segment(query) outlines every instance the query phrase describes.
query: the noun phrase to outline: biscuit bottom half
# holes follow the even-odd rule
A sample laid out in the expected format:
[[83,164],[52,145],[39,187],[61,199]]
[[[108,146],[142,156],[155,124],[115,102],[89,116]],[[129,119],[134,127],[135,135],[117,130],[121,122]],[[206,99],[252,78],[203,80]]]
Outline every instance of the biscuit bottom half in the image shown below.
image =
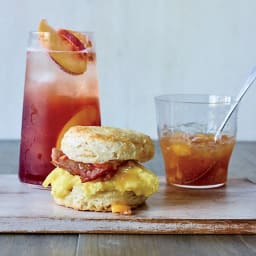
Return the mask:
[[146,168],[134,161],[129,161],[127,164],[119,168],[118,172],[111,179],[106,181],[96,180],[83,183],[81,181],[80,176],[71,174],[67,171],[61,168],[56,168],[48,175],[43,184],[44,187],[51,185],[51,193],[56,203],[68,207],[78,210],[101,211],[108,211],[125,213],[129,214],[129,209],[135,208],[144,203],[147,198],[158,190],[159,184],[158,177],[152,172]]

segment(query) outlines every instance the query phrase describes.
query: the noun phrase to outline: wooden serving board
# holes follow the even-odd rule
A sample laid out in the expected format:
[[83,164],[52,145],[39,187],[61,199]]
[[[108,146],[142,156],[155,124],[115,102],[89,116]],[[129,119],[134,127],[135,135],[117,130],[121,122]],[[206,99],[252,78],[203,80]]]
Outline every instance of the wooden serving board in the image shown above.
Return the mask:
[[85,212],[75,210],[56,205],[53,201],[49,190],[37,189],[20,183],[15,175],[0,175],[0,232],[33,233],[122,233],[145,234],[256,234],[256,184],[246,180],[236,179],[230,180],[227,186],[219,189],[201,190],[193,190],[177,188],[165,185],[164,177],[160,177],[160,191],[148,199],[146,204],[133,212],[132,216],[125,216],[109,213]]

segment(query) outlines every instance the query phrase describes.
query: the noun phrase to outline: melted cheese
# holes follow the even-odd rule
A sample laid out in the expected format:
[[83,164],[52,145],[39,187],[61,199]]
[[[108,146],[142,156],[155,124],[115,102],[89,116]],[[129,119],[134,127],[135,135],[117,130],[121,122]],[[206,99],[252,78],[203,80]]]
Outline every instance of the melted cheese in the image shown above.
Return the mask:
[[52,189],[52,196],[59,198],[63,198],[69,194],[74,186],[82,186],[84,193],[88,196],[94,195],[99,192],[110,191],[118,191],[122,193],[128,191],[132,191],[138,196],[143,196],[147,197],[149,196],[158,190],[159,182],[157,176],[147,169],[141,165],[133,161],[129,161],[126,165],[121,167],[115,175],[110,180],[106,181],[102,181],[98,180],[82,183],[79,176],[72,175],[67,171],[61,168],[55,168],[47,177],[43,183],[44,188],[51,185]]
[[118,213],[126,215],[131,215],[132,211],[130,206],[129,205],[119,204],[112,204],[111,207],[111,211],[114,213]]

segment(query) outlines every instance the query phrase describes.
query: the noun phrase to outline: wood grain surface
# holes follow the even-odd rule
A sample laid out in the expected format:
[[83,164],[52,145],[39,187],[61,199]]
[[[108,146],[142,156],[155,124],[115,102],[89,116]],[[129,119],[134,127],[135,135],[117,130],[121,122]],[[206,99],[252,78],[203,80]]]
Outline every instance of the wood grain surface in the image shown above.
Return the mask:
[[256,233],[256,206],[255,202],[256,194],[256,185],[247,180],[235,179],[230,180],[227,186],[222,188],[205,190],[194,190],[178,188],[166,185],[164,177],[160,177],[160,190],[148,199],[146,204],[134,211],[133,215],[129,216],[125,216],[117,214],[96,212],[88,212],[78,211],[60,206],[54,203],[49,190],[39,189],[20,183],[16,175],[0,175],[0,199],[1,203],[0,214],[0,232],[21,232],[82,233],[103,233],[174,234],[241,234]]
[[[32,234],[2,233],[0,236],[0,255],[22,255],[45,255],[54,256],[59,255],[66,256],[91,255],[95,256],[122,255],[137,255],[141,256],[148,255],[164,255],[181,256],[185,255],[198,256],[212,255],[221,256],[256,256],[256,235],[158,235],[98,234]],[[230,164],[229,177],[242,179],[249,178],[253,180],[256,176],[256,142],[238,142],[235,147]],[[0,141],[0,174],[17,174],[18,166],[19,141]],[[164,175],[164,171],[158,143],[156,141],[156,157],[146,165],[153,170],[159,175]]]

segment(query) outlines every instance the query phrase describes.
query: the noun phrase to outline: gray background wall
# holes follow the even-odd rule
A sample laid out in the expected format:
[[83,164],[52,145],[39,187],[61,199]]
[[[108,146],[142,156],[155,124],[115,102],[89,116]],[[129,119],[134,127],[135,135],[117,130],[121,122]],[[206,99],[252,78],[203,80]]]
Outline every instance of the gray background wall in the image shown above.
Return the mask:
[[[156,138],[155,114],[153,97],[158,94],[171,93],[208,93],[226,95],[234,95],[238,92],[241,85],[252,66],[256,65],[256,0],[120,0],[79,0],[75,1],[47,0],[40,1],[28,0],[1,0],[0,21],[0,139],[15,139],[20,137],[23,90],[25,66],[25,53],[28,31],[36,29],[41,18],[46,18],[50,24],[56,27],[67,27],[79,30],[92,30],[96,32],[98,65],[102,118],[102,124],[136,129],[144,132]],[[256,122],[255,107],[256,85],[243,100],[239,111],[238,130],[238,140],[256,140]]]

